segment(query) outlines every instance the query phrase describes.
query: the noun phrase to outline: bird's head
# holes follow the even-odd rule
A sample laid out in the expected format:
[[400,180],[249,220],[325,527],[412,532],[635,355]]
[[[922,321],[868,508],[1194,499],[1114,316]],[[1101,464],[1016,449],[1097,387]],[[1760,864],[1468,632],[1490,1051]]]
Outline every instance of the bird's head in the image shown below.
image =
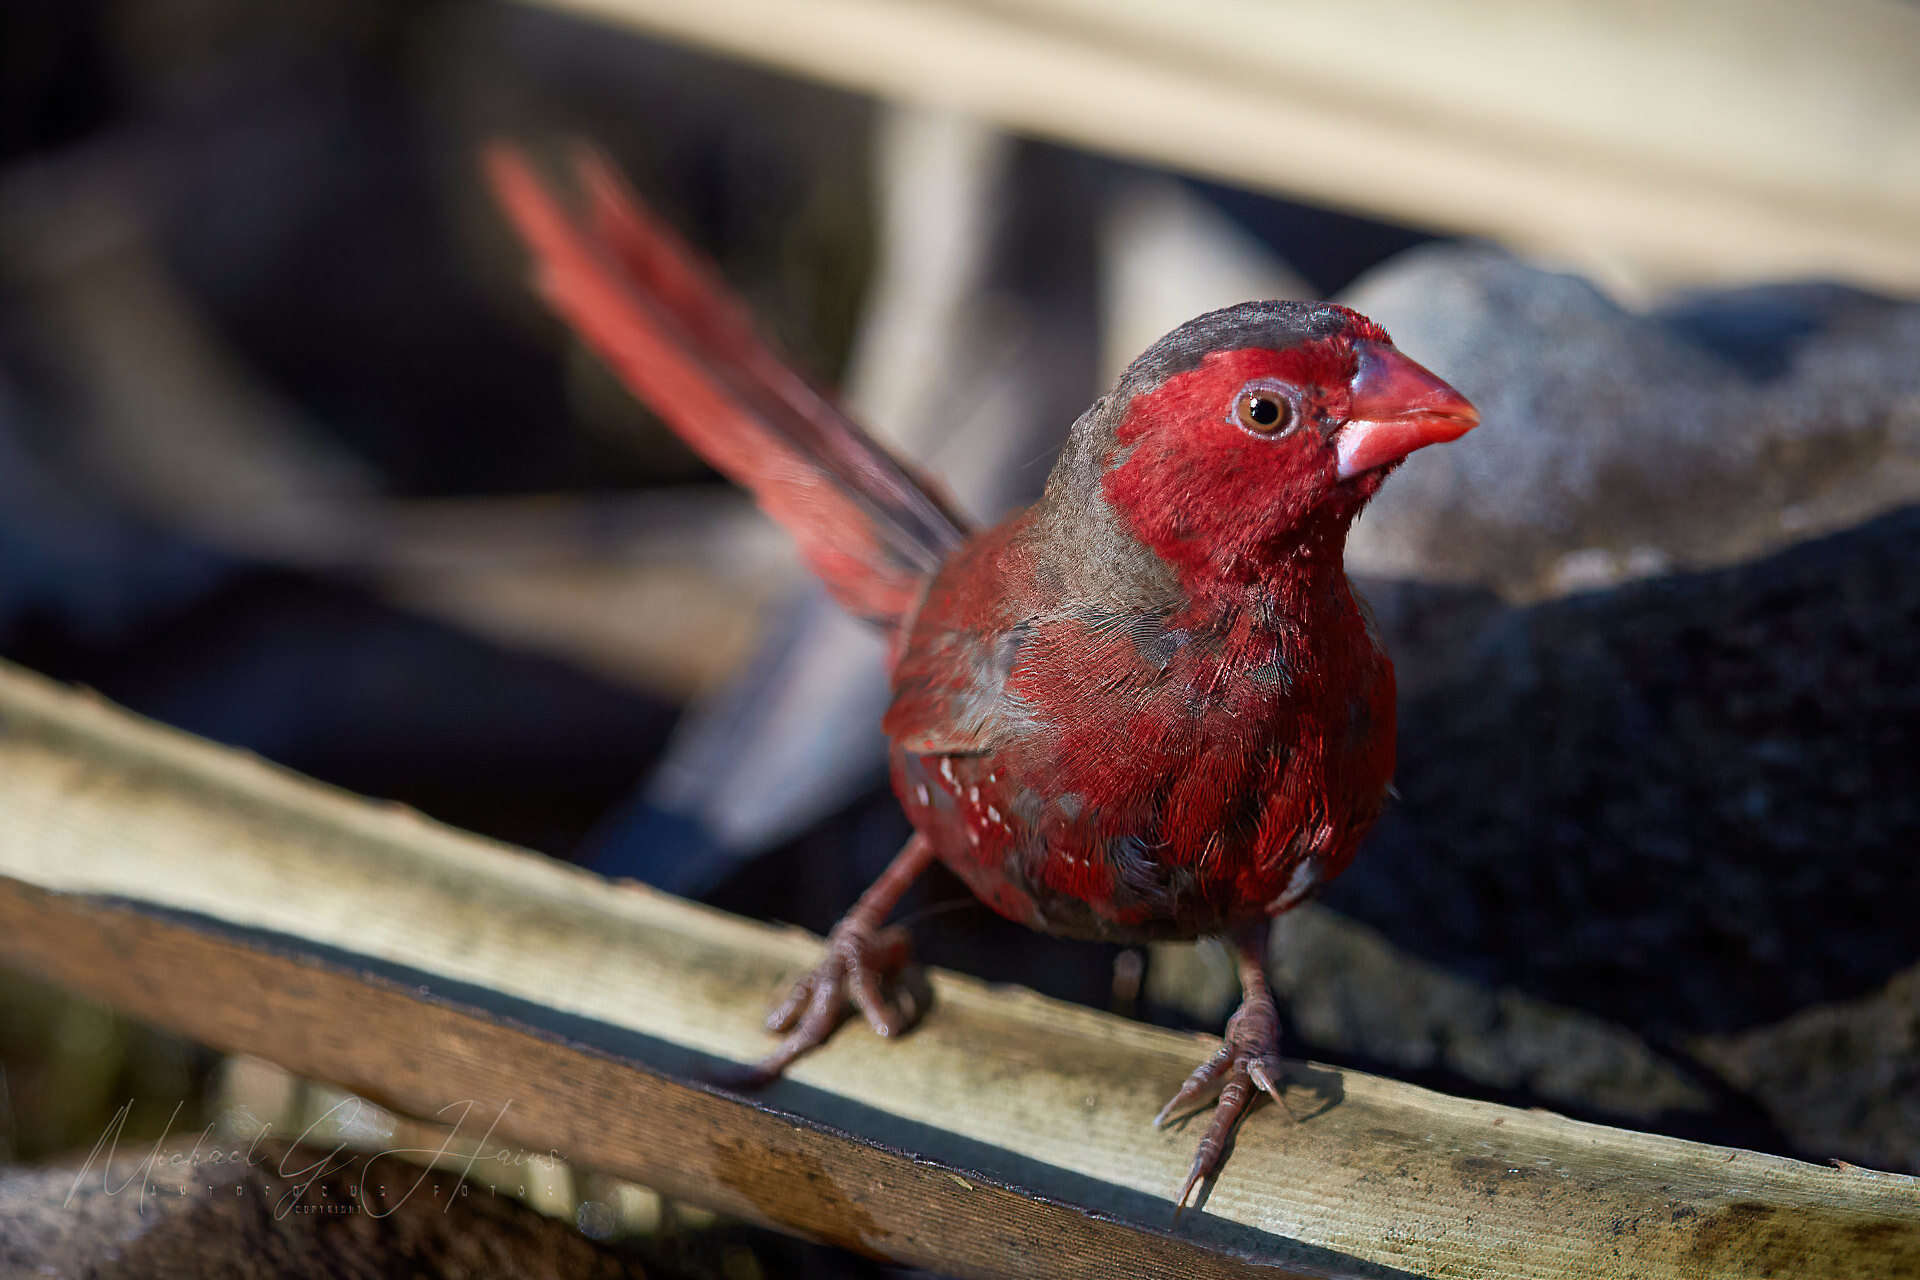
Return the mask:
[[1346,308],[1325,303],[1251,302],[1198,317],[1163,337],[1129,367],[1111,396],[1080,422],[1062,466],[1095,480],[1119,522],[1192,587],[1262,580],[1286,562],[1319,556],[1338,564],[1347,528],[1393,467],[1419,447],[1455,439],[1477,424],[1477,411],[1459,392],[1397,350],[1382,327]]

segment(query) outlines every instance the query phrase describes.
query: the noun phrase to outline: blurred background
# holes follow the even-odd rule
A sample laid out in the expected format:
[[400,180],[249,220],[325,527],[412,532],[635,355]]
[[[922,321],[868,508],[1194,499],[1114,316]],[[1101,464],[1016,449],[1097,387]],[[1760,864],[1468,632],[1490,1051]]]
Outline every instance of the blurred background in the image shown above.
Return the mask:
[[[13,0],[0,15],[0,654],[185,729],[552,856],[824,933],[907,833],[883,780],[879,646],[813,589],[779,533],[685,450],[543,311],[477,176],[476,148],[504,134],[548,157],[589,138],[729,277],[792,356],[987,521],[1036,496],[1067,425],[1137,350],[1189,315],[1250,297],[1336,297],[1368,313],[1481,406],[1485,425],[1457,447],[1416,454],[1354,532],[1350,555],[1401,672],[1400,798],[1348,875],[1282,923],[1271,959],[1291,1052],[1468,1095],[1816,1160],[1920,1170],[1920,302],[1920,8],[1904,3],[1680,5],[1138,3],[585,0],[548,4],[200,0]],[[130,1099],[130,1134],[326,1113],[338,1096],[181,1042],[11,974],[0,974],[0,1159],[18,1175],[85,1150]],[[942,873],[909,902],[922,959],[1164,1024],[1217,1030],[1237,993],[1225,958],[1203,947],[1109,948],[1050,940],[1001,922]],[[873,1274],[877,1266],[712,1219],[580,1174],[525,1191],[534,1208],[644,1255],[658,1274]]]

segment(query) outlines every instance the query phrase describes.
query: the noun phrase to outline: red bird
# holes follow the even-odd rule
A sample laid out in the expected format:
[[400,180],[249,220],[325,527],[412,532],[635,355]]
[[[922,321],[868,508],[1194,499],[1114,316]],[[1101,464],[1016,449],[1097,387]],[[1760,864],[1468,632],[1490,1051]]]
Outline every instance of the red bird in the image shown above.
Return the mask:
[[1343,870],[1384,804],[1394,767],[1395,673],[1342,569],[1347,528],[1408,452],[1468,432],[1478,414],[1454,389],[1397,351],[1378,324],[1333,303],[1251,302],[1198,317],[1158,340],[1076,422],[1038,503],[979,533],[760,341],[714,272],[642,208],[595,156],[578,160],[591,213],[576,224],[512,150],[494,149],[487,162],[499,199],[533,251],[545,297],[710,464],[753,491],[841,604],[889,634],[893,700],[886,714],[891,781],[916,833],[830,934],[826,957],[768,1017],[785,1039],[760,1067],[766,1079],[827,1038],[854,1004],[881,1036],[899,1034],[918,1013],[894,976],[907,960],[905,933],[883,923],[908,886],[937,857],[999,913],[1048,933],[1120,941],[1219,936],[1234,949],[1244,994],[1221,1049],[1191,1075],[1155,1121],[1219,1095],[1179,1201],[1215,1171],[1255,1088],[1273,1094],[1281,1071],[1276,1010],[1262,967],[1270,921]]

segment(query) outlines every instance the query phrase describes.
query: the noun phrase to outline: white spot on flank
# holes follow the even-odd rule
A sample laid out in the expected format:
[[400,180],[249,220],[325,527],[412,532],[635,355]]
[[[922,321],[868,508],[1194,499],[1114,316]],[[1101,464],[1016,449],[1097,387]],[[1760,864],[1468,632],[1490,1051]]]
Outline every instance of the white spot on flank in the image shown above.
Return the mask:
[[986,811],[990,820],[997,823],[1000,821],[1000,815],[996,807],[988,805]]
[[975,786],[969,788],[968,798],[971,803],[977,804],[980,798],[979,793],[979,788]]
[[1266,908],[1269,914],[1281,912],[1295,905],[1317,885],[1319,878],[1319,869],[1317,859],[1309,858],[1300,863],[1293,872],[1285,888]]
[[940,768],[940,772],[943,778],[950,783],[954,782],[954,776],[952,770],[950,759],[942,757]]
[[923,805],[928,804],[930,799],[930,795],[927,787],[923,784],[918,784],[915,789],[915,795],[918,802]]
[[969,839],[974,846],[979,846],[981,842],[980,836],[977,830],[969,828]]

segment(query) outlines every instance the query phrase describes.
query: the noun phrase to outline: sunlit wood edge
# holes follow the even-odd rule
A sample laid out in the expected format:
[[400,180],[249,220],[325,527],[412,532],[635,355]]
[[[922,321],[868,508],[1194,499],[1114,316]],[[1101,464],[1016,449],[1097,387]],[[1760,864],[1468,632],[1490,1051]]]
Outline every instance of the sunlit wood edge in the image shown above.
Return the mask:
[[[1894,131],[1882,146],[1863,146],[1857,129],[1832,141],[1856,156],[1853,184],[1824,180],[1794,185],[1789,173],[1714,164],[1714,140],[1679,120],[1661,151],[1645,145],[1661,111],[1657,102],[1573,132],[1541,131],[1509,80],[1515,51],[1488,41],[1480,64],[1435,69],[1447,105],[1372,95],[1354,45],[1248,44],[1232,68],[1195,57],[1192,49],[1144,38],[1136,24],[1089,25],[1084,5],[1009,6],[982,0],[811,0],[533,0],[888,99],[963,110],[1021,132],[1434,230],[1482,235],[1603,276],[1699,284],[1813,276],[1896,290],[1920,287],[1920,191],[1886,188],[1885,170],[1910,122],[1885,118],[1876,127]],[[1920,18],[1896,6],[1856,5],[1846,19],[1920,36]],[[1569,77],[1605,74],[1580,47],[1529,48],[1523,56],[1564,63]],[[1347,68],[1347,90],[1300,83],[1295,68]],[[1622,12],[1619,36],[1658,42],[1662,26]],[[1780,31],[1775,44],[1798,41],[1804,64],[1824,53],[1794,30]],[[1375,24],[1362,41],[1367,49],[1394,38],[1393,24]],[[1746,125],[1734,112],[1713,121],[1723,133]]]

